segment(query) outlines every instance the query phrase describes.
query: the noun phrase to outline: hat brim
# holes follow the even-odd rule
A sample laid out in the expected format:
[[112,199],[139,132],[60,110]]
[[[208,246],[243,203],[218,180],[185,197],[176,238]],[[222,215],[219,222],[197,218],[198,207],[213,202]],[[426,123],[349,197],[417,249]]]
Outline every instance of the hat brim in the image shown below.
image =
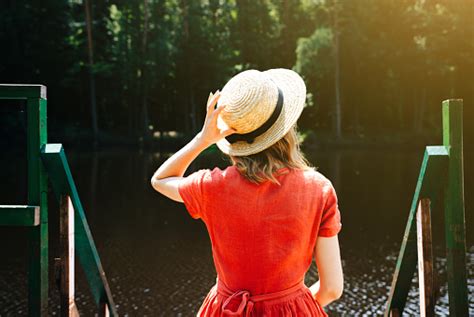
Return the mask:
[[294,71],[280,68],[268,70],[263,72],[273,80],[281,90],[284,96],[283,107],[279,117],[273,125],[268,130],[258,137],[250,144],[245,141],[238,141],[234,143],[230,143],[224,138],[215,143],[223,153],[233,156],[245,156],[258,153],[270,147],[282,138],[296,123],[303,110],[306,98],[306,87],[302,78]]

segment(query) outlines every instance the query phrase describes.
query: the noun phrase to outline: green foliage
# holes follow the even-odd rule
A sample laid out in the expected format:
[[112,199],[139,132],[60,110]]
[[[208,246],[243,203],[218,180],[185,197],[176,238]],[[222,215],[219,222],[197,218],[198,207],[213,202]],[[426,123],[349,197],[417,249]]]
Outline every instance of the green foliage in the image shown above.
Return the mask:
[[332,29],[326,27],[322,27],[315,30],[315,31],[309,38],[300,38],[298,42],[296,51],[297,53],[297,62],[295,66],[295,70],[307,78],[321,79],[327,76],[332,70],[332,61],[328,59],[331,57],[332,51],[333,34]]
[[[265,69],[277,67],[293,68],[303,75],[308,87],[308,105],[299,124],[305,130],[332,130],[337,83],[340,91],[343,135],[368,135],[435,134],[439,132],[439,102],[450,97],[463,97],[466,105],[472,104],[474,97],[471,81],[474,76],[474,47],[472,22],[473,2],[468,0],[400,1],[377,0],[110,0],[106,1],[92,1],[92,36],[97,107],[100,130],[139,139],[152,126],[161,131],[180,131],[189,135],[199,130],[205,113],[204,104],[209,93],[221,87],[236,72],[250,68]],[[0,52],[0,81],[6,82],[43,83],[49,87],[49,120],[69,132],[68,126],[89,130],[90,124],[88,56],[84,1],[44,1],[40,3],[8,0],[0,2],[0,40],[6,44]],[[466,115],[472,117],[473,110],[466,106]],[[340,75],[336,77],[336,64]]]
[[[439,133],[440,112],[439,105],[441,100],[451,98],[464,98],[467,104],[473,101],[473,92],[466,84],[474,74],[473,64],[474,42],[467,39],[468,34],[472,37],[473,28],[467,21],[473,10],[473,3],[468,1],[415,1],[407,0],[397,1],[351,0],[345,1],[304,1],[305,9],[314,13],[314,34],[298,41],[296,69],[304,75],[317,104],[325,104],[321,109],[308,112],[308,117],[321,118],[322,124],[330,122],[327,114],[332,115],[332,106],[335,101],[334,87],[335,83],[335,58],[340,62],[341,75],[339,81],[342,93],[342,118],[344,133],[349,134],[408,134]],[[337,32],[340,36],[340,47],[338,57],[334,56],[334,42],[328,35]],[[469,109],[467,115],[473,116]]]

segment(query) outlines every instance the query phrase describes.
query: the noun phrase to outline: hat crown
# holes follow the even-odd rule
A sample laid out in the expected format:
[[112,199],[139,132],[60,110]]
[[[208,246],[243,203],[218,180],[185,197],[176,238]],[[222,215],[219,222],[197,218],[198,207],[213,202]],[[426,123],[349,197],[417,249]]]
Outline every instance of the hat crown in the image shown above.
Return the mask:
[[220,118],[227,126],[236,130],[236,132],[241,134],[250,132],[255,130],[264,124],[272,114],[276,106],[278,99],[278,88],[274,82],[265,73],[255,70],[248,70],[238,74],[228,81],[222,90],[218,105],[226,105],[225,109],[220,113]]

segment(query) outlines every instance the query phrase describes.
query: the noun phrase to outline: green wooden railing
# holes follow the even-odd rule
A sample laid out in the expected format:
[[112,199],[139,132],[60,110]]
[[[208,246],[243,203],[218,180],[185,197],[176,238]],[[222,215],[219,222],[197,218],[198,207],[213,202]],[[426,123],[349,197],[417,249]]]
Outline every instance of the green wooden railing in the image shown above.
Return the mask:
[[[81,204],[64,151],[60,144],[47,144],[47,114],[46,87],[41,85],[16,85],[0,84],[0,99],[26,100],[27,126],[28,194],[28,206],[0,205],[0,226],[28,226],[28,312],[30,316],[48,316],[48,260],[49,256],[48,239],[48,204],[47,200],[48,186],[48,176],[61,207],[64,201],[72,201],[74,219],[70,219],[74,224],[73,239],[69,245],[76,246],[76,251],[71,253],[77,253],[95,301],[100,309],[100,315],[107,315],[118,316],[111,294],[110,289]],[[64,302],[68,307],[61,307],[61,315],[71,316],[78,313],[70,309],[74,306],[74,291],[67,293],[72,296]],[[72,267],[72,271],[66,268],[68,272],[74,272],[74,256],[67,259],[60,259]],[[62,272],[61,276],[68,280],[65,286],[74,288],[74,281],[69,281],[69,275]],[[61,236],[61,241],[69,239],[67,235]],[[67,223],[68,219],[64,217],[61,221]]]
[[[39,223],[35,221],[33,226],[28,225],[27,214],[21,216],[12,214],[14,206],[0,206],[0,225],[10,225],[13,218],[17,218],[16,223],[23,223],[28,226],[28,281],[29,290],[28,294],[29,312],[31,316],[45,315],[47,311],[48,285],[48,214],[47,191],[48,187],[46,172],[40,160],[40,149],[47,141],[46,114],[46,87],[41,85],[0,85],[0,99],[17,99],[26,101],[27,125],[27,143],[28,195],[27,202],[29,206],[39,211]],[[19,208],[18,212],[23,213],[28,213],[25,209]],[[18,218],[25,219],[18,222]]]
[[[385,312],[385,316],[401,316],[403,312],[418,260],[416,215],[420,200],[427,199],[432,202],[434,210],[444,210],[448,282],[449,308],[450,316],[468,316],[467,278],[466,273],[466,251],[464,205],[463,154],[462,100],[447,100],[442,103],[443,125],[443,146],[427,146],[425,152],[409,214],[407,223],[394,274],[388,301]],[[440,205],[444,200],[444,208]]]
[[[64,150],[61,144],[47,144],[41,148],[41,156],[47,171],[55,195],[59,202],[62,196],[70,197],[74,210],[74,220],[75,248],[89,284],[95,301],[101,308],[101,310],[108,309],[116,316],[115,308],[108,283],[90,230],[85,215],[68,163]],[[107,307],[102,307],[104,303]]]

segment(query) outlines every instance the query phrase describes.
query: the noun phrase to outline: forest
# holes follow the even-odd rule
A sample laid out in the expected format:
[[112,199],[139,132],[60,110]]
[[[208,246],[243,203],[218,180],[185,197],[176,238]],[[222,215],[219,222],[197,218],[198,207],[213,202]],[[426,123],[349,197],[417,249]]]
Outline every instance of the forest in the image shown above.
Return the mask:
[[[222,87],[231,76],[245,69],[293,68],[304,77],[308,90],[306,107],[298,124],[304,136],[315,142],[319,140],[388,143],[401,143],[416,140],[439,140],[441,128],[441,101],[450,98],[464,98],[466,135],[473,135],[473,127],[468,124],[474,117],[474,52],[473,1],[467,0],[135,0],[55,0],[33,1],[4,0],[0,2],[0,38],[2,45],[0,52],[0,83],[40,83],[48,86],[48,119],[49,133],[52,138],[85,142],[136,144],[151,141],[154,136],[174,135],[186,138],[201,130],[208,93]],[[0,134],[11,140],[11,131],[20,131],[23,113],[0,106]]]

